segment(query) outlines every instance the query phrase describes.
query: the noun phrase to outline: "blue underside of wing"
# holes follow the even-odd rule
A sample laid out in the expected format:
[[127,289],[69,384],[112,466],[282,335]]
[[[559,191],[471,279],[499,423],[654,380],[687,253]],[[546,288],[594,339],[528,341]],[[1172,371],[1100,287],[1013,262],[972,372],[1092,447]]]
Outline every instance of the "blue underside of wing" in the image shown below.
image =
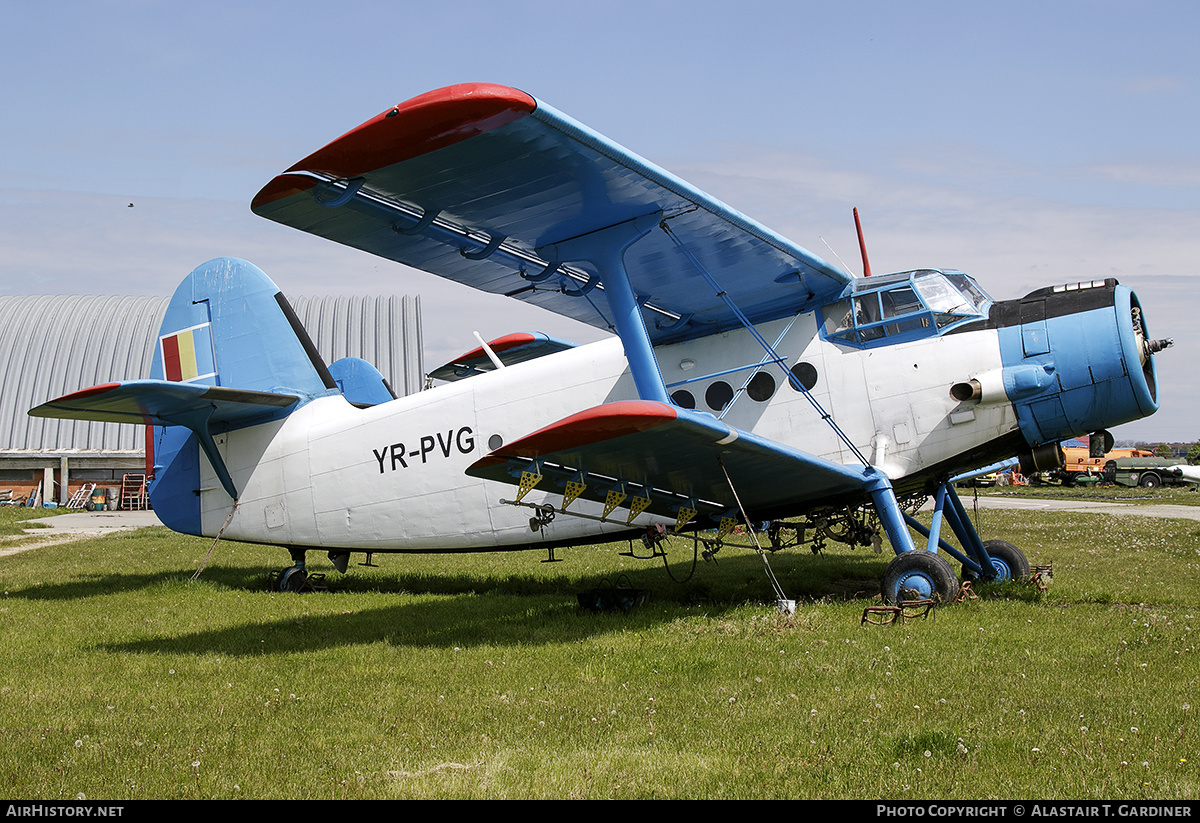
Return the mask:
[[[440,148],[392,163],[380,158],[378,168],[355,175],[354,193],[335,199],[316,173],[296,168],[272,182],[254,202],[255,213],[284,224],[491,292],[509,295],[601,328],[610,328],[612,319],[601,289],[564,276],[564,268],[547,273],[542,263],[553,262],[554,245],[647,215],[659,214],[683,248],[658,228],[628,249],[623,260],[634,291],[647,307],[645,317],[651,341],[656,344],[703,336],[740,325],[725,298],[731,299],[750,322],[761,322],[812,308],[842,294],[852,277],[665,171],[539,102],[532,114]],[[586,278],[595,274],[588,261],[559,261]],[[437,221],[422,230],[420,216],[437,214]]]
[[752,518],[785,517],[824,502],[867,495],[872,478],[864,467],[843,466],[734,428],[704,414],[646,401],[608,403],[573,416],[498,449],[469,468],[467,474],[517,486],[523,472],[531,469],[551,479],[537,488],[553,492],[563,488],[569,479],[587,484],[581,498],[604,502],[608,491],[621,486],[630,495],[648,492],[651,513],[673,517],[684,504],[713,519],[743,510]]

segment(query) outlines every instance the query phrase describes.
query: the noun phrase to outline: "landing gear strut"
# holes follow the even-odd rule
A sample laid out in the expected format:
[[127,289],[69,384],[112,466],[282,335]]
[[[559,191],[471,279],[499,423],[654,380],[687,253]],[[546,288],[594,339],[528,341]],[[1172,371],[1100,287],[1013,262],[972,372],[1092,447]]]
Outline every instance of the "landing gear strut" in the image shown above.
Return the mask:
[[[981,541],[951,483],[947,482],[938,486],[935,492],[933,516],[930,528],[926,528],[908,513],[903,514],[906,524],[927,539],[927,553],[934,553],[940,549],[962,563],[963,579],[987,581],[1024,580],[1030,577],[1030,564],[1022,552],[1012,544],[1001,540]],[[939,537],[943,523],[948,524],[965,551],[960,551]]]

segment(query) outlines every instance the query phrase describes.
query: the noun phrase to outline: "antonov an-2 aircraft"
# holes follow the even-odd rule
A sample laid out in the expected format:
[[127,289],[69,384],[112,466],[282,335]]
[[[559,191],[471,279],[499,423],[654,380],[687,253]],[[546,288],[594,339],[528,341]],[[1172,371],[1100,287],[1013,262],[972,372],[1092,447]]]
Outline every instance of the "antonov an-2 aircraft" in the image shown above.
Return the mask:
[[[151,379],[96,386],[38,406],[31,415],[150,424],[155,472],[149,495],[160,519],[179,532],[285,546],[295,562],[278,583],[285,590],[304,582],[306,550],[321,547],[342,571],[351,552],[453,552],[555,547],[674,530],[695,531],[717,546],[737,524],[777,541],[780,524],[807,525],[863,545],[882,534],[896,553],[883,578],[888,601],[955,596],[959,577],[944,556],[957,558],[966,576],[987,579],[1027,575],[1030,563],[1011,543],[980,540],[953,489],[954,477],[1015,459],[1029,472],[1057,465],[1060,441],[1147,416],[1157,409],[1154,353],[1170,342],[1151,340],[1137,297],[1112,279],[1039,289],[1018,300],[995,301],[963,271],[930,269],[856,278],[523,92],[498,85],[464,84],[433,91],[390,108],[274,177],[252,201],[257,215],[471,286],[524,301],[616,333],[610,340],[578,347],[540,334],[514,334],[486,344],[432,374],[444,384],[396,399],[376,369],[358,359],[324,364],[278,288],[251,263],[225,257],[200,266],[178,287],[165,316]],[[908,505],[915,496],[933,497],[932,528],[921,527]],[[959,546],[941,536],[948,523]]]

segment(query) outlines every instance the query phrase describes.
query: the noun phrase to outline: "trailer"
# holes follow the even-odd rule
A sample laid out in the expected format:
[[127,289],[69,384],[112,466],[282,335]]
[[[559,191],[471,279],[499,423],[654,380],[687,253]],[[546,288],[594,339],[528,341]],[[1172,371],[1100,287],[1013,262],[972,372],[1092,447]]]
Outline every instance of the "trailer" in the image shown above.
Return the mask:
[[1078,441],[1068,441],[1061,446],[1064,458],[1062,466],[1046,473],[1047,479],[1059,482],[1065,486],[1102,482],[1110,484],[1114,482],[1105,478],[1107,464],[1114,460],[1126,458],[1153,457],[1152,452],[1135,449],[1113,449],[1098,457],[1091,456],[1089,446],[1085,445],[1078,445]]
[[1164,458],[1149,456],[1113,458],[1104,463],[1104,482],[1131,487],[1154,488],[1164,485],[1188,485],[1189,481],[1172,472],[1171,468],[1183,462],[1178,458]]

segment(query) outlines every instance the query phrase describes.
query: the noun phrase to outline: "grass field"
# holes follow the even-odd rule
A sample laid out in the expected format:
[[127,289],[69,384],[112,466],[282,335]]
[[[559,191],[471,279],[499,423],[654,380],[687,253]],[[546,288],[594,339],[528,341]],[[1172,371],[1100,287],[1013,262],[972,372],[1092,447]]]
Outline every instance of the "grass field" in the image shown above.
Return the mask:
[[[0,556],[0,796],[25,799],[251,798],[940,798],[1194,799],[1200,795],[1197,713],[1200,709],[1200,523],[1129,516],[980,511],[980,531],[1021,545],[1034,563],[1054,562],[1054,580],[1047,592],[1009,585],[902,625],[861,625],[888,557],[832,546],[822,556],[795,549],[768,558],[786,594],[801,601],[793,618],[779,614],[760,558],[727,548],[690,578],[691,544],[673,544],[670,567],[620,556],[625,544],[560,550],[561,563],[541,564],[542,555],[376,556],[377,566],[337,576],[319,552],[310,553],[310,568],[329,573],[327,594],[268,593],[267,572],[289,563],[283,550],[221,541],[198,580],[190,580],[212,544],[157,528]],[[580,611],[576,592],[619,582],[652,591],[651,602],[624,615]],[[12,510],[0,514],[0,534],[12,533]]]

